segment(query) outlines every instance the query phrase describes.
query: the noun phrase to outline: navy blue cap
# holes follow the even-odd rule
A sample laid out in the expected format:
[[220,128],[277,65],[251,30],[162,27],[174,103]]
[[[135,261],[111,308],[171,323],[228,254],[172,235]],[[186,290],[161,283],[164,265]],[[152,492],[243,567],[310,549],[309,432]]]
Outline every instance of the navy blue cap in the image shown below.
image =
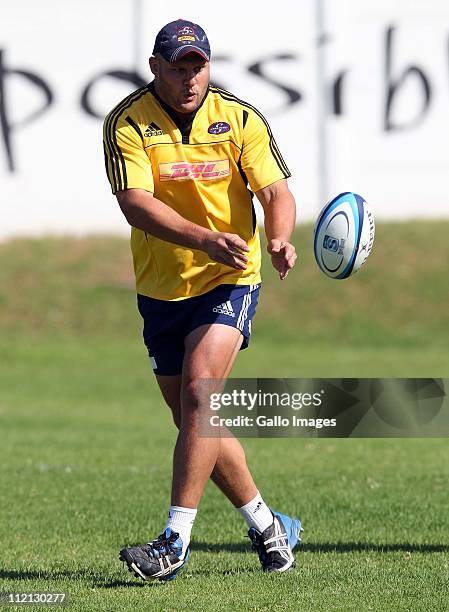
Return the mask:
[[156,37],[153,54],[159,53],[165,60],[172,63],[177,61],[189,53],[196,53],[209,62],[211,53],[209,42],[205,32],[199,25],[189,21],[179,19],[165,25],[159,32]]

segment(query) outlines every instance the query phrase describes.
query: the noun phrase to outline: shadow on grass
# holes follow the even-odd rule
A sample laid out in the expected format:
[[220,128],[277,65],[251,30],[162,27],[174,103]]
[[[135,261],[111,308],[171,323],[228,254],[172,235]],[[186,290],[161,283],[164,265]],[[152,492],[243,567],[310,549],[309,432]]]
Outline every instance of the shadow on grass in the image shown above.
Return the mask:
[[[19,581],[30,580],[50,580],[67,579],[77,581],[84,580],[98,588],[146,587],[150,584],[154,587],[161,587],[165,584],[159,581],[149,582],[132,579],[128,580],[107,579],[104,574],[96,574],[87,568],[81,568],[77,570],[43,570],[39,569],[33,570],[0,569],[0,579],[6,579]],[[296,552],[325,553],[338,553],[342,554],[354,552],[370,552],[383,553],[396,552],[430,554],[435,553],[449,553],[449,545],[439,544],[412,543],[408,542],[400,543],[340,542],[335,543],[306,543],[299,546]],[[224,544],[219,544],[197,541],[192,544],[192,551],[215,553],[224,552],[245,553],[250,552],[249,544],[233,542]],[[228,576],[236,572],[231,569],[221,573]],[[253,571],[249,569],[244,573]],[[237,573],[241,573],[240,569]]]
[[306,543],[300,546],[300,550],[307,552],[323,553],[334,552],[339,553],[362,552],[375,552],[379,553],[396,552],[433,553],[445,553],[449,552],[449,545],[437,544],[427,544],[423,543],[419,544],[406,542],[402,543],[383,543],[355,542],[340,542],[336,543]]
[[122,587],[131,588],[129,587],[135,588],[136,587],[141,588],[143,587],[148,588],[149,586],[152,588],[162,587],[164,583],[157,581],[147,581],[135,579],[134,582],[129,582],[122,580],[105,580],[104,577],[102,579],[94,580],[92,584],[95,588],[118,588]]
[[6,579],[19,581],[34,580],[52,581],[53,580],[71,580],[79,582],[84,581],[95,588],[140,588],[145,587],[158,588],[162,588],[165,583],[158,581],[146,581],[139,579],[131,578],[128,580],[112,579],[108,578],[103,574],[99,576],[85,568],[78,570],[36,570],[32,571],[6,570],[0,570],[0,579]]
[[[449,545],[440,544],[412,543],[408,542],[400,543],[381,543],[359,542],[338,542],[336,543],[306,543],[300,544],[296,551],[303,552],[326,553],[332,552],[339,553],[364,552],[401,552],[430,553],[449,552]],[[250,551],[250,547],[249,543],[238,543],[236,542],[221,544],[208,543],[200,541],[193,541],[191,547],[193,551],[210,552],[214,553],[221,552],[246,552]]]
[[31,570],[0,570],[0,579],[7,579],[20,581],[29,580],[43,580],[48,581],[61,579],[77,581],[84,580],[96,586],[124,587],[140,587],[145,585],[144,581],[137,581],[131,578],[129,581],[123,580],[112,580],[106,581],[104,574],[98,575],[84,568],[77,570]]

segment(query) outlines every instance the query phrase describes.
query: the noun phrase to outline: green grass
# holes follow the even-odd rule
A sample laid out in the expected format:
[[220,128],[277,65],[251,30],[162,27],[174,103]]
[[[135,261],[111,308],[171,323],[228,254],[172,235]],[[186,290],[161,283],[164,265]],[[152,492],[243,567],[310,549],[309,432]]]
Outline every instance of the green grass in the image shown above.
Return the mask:
[[[168,506],[174,427],[158,393],[140,339],[140,321],[136,313],[127,240],[107,238],[15,240],[0,245],[0,591],[67,591],[71,610],[448,610],[449,566],[449,469],[446,440],[245,439],[248,460],[265,499],[281,510],[299,514],[306,529],[294,572],[271,577],[261,574],[256,556],[248,551],[244,524],[233,508],[212,485],[208,486],[195,525],[192,557],[184,574],[171,584],[139,584],[117,560],[117,551],[125,544],[141,542],[160,531]],[[373,253],[363,272],[345,282],[332,281],[319,274],[310,257],[310,227],[298,234],[301,258],[297,271],[281,284],[267,267],[251,347],[239,356],[234,376],[439,376],[449,376],[449,269],[448,222],[380,225]]]
[[[373,251],[364,269],[351,279],[343,281],[331,280],[321,274],[313,261],[311,227],[302,228],[295,237],[300,257],[297,267],[285,282],[278,281],[266,256],[264,261],[262,297],[254,323],[253,350],[242,354],[238,367],[259,375],[276,370],[279,376],[320,375],[335,371],[348,375],[382,376],[449,375],[449,261],[448,222],[415,222],[411,223],[379,225]],[[131,261],[127,240],[107,237],[91,237],[79,239],[13,240],[0,245],[0,333],[7,351],[11,340],[20,344],[26,337],[26,344],[66,338],[102,337],[104,342],[116,341],[123,346],[134,346],[140,332],[140,320],[136,309]],[[275,346],[274,362],[259,357]]]

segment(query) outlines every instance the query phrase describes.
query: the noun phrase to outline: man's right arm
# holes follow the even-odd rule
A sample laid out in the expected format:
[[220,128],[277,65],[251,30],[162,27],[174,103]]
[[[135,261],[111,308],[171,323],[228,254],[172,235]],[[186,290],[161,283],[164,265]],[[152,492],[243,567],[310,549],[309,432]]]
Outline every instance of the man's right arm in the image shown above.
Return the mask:
[[212,260],[242,270],[246,268],[247,259],[244,253],[249,250],[245,241],[235,234],[215,232],[191,222],[180,215],[173,209],[154,197],[152,193],[143,189],[132,188],[116,192],[117,199],[124,215],[130,225],[160,239],[189,248],[201,250],[207,253]]

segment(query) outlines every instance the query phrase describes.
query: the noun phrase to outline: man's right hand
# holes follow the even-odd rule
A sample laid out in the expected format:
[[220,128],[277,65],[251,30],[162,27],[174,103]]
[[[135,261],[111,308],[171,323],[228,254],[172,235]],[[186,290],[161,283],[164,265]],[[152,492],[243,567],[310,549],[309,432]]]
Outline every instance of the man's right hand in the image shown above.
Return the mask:
[[217,232],[207,229],[185,219],[170,207],[156,198],[151,193],[141,189],[129,189],[117,192],[116,196],[123,212],[130,225],[158,238],[188,248],[199,249],[207,253],[212,260],[239,270],[246,270],[247,258],[244,253],[250,251],[245,241],[236,234]]
[[236,234],[216,232],[210,231],[204,240],[204,244],[203,249],[212,260],[239,270],[246,270],[248,260],[245,254],[249,249],[245,241]]

